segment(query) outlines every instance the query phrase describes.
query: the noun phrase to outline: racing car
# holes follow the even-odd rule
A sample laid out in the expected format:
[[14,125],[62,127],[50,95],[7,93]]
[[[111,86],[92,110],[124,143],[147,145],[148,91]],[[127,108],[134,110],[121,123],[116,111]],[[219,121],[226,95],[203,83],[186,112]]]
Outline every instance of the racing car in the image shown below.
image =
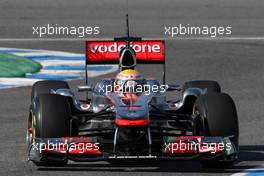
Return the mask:
[[[33,161],[38,166],[62,166],[67,164],[68,160],[79,162],[84,161],[118,161],[159,160],[176,160],[199,159],[204,166],[231,164],[238,159],[238,140],[239,136],[238,125],[238,119],[234,101],[228,94],[221,92],[221,87],[216,81],[202,80],[188,81],[184,85],[166,84],[165,42],[161,40],[145,40],[129,36],[112,40],[86,41],[86,85],[78,87],[78,91],[87,93],[83,99],[78,100],[66,81],[52,80],[38,81],[32,87],[27,132],[27,156],[29,161]],[[89,64],[119,64],[119,73],[112,77],[102,79],[93,86],[89,83],[87,70]],[[162,83],[156,79],[143,77],[137,69],[137,64],[163,64],[163,79]],[[168,100],[167,93],[172,91],[182,96],[178,98]]]

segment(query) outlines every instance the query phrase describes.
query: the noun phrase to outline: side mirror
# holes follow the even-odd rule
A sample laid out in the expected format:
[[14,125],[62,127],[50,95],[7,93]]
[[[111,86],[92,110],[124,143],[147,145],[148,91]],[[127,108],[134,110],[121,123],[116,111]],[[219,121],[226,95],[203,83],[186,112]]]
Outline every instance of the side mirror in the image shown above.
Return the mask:
[[77,90],[79,91],[77,92],[84,92],[93,91],[93,87],[89,85],[84,85],[86,86],[78,86]]
[[167,91],[181,91],[182,89],[183,88],[179,85],[173,84],[167,84]]
[[56,89],[58,90],[51,89],[51,94],[56,94],[68,97],[74,98],[74,93],[69,89]]

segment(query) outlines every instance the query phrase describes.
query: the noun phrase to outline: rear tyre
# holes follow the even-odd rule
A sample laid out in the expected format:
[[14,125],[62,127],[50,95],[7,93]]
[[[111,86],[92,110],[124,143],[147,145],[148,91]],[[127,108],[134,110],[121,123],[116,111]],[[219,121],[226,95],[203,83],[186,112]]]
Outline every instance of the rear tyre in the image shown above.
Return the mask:
[[69,87],[68,83],[64,81],[54,80],[46,80],[44,81],[39,81],[37,82],[32,86],[31,99],[32,100],[38,96],[42,94],[49,94],[52,88],[53,90],[62,89],[69,89]]
[[[32,121],[31,123],[29,119],[29,128],[32,123],[32,137],[31,141],[34,141],[34,138],[52,138],[69,137],[71,133],[70,130],[70,124],[71,112],[70,105],[67,98],[59,95],[53,94],[42,94],[34,99],[35,103],[35,107],[32,108],[32,113],[31,117]],[[33,162],[38,166],[62,166],[67,164],[67,159],[62,158],[55,161],[49,159],[43,158],[43,160],[39,162]]]
[[[239,129],[238,124],[238,120],[236,108],[234,103],[232,99],[228,94],[222,93],[211,93],[203,95],[198,97],[195,103],[194,109],[194,113],[196,116],[196,118],[200,118],[204,124],[200,124],[202,132],[201,133],[205,136],[216,136],[227,137],[232,136],[230,139],[235,146],[236,150],[238,150]],[[232,165],[237,158],[237,153],[235,156],[231,156],[228,158],[214,159],[206,160],[202,160],[201,164],[205,167],[209,167],[226,166]]]
[[183,87],[183,91],[184,91],[189,88],[199,88],[204,89],[206,88],[208,93],[213,92],[219,92],[219,93],[221,92],[221,88],[218,82],[209,80],[198,80],[194,81],[190,81],[185,83]]

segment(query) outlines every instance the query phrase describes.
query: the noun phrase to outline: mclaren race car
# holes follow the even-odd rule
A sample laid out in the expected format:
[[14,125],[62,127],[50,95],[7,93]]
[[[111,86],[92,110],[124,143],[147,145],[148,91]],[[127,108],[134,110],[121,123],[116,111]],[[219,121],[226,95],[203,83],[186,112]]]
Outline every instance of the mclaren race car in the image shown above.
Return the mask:
[[[143,39],[129,36],[106,41],[86,41],[86,85],[78,87],[78,91],[87,92],[87,96],[81,100],[77,99],[67,83],[63,81],[39,81],[32,86],[31,103],[29,113],[27,135],[27,152],[28,160],[33,161],[37,166],[66,165],[68,160],[79,161],[106,161],[125,160],[129,161],[146,160],[176,160],[199,159],[203,165],[232,164],[238,157],[238,119],[235,104],[229,95],[221,92],[220,86],[216,81],[202,80],[186,82],[183,86],[166,84],[165,77],[166,70],[164,48],[164,41],[158,40],[141,40]],[[119,72],[115,77],[102,79],[95,86],[91,86],[88,81],[87,69],[89,64],[119,64]],[[139,63],[152,64],[163,64],[164,68],[162,83],[154,79],[149,79],[142,77],[136,68]],[[167,101],[166,95],[168,91],[180,92],[181,98]]]

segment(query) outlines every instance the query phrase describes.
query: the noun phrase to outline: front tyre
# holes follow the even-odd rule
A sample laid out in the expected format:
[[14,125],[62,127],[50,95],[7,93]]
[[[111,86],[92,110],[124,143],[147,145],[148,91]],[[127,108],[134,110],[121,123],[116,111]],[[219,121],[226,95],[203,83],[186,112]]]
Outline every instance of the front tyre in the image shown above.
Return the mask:
[[[36,138],[52,138],[69,137],[71,133],[70,132],[70,126],[71,112],[70,105],[67,98],[59,95],[53,94],[42,94],[37,97],[34,100],[33,106],[31,108],[28,124],[28,135],[27,134],[28,145],[30,145],[34,142]],[[32,161],[38,166],[62,166],[67,164],[67,160],[61,160],[55,161],[47,159],[41,161]],[[29,134],[30,130],[31,134]]]
[[67,82],[59,80],[45,80],[41,81],[37,81],[32,87],[31,96],[31,102],[35,98],[42,94],[50,94],[51,90],[64,89],[69,89],[69,86]]
[[[194,115],[202,120],[201,129],[203,135],[208,137],[213,136],[230,137],[231,142],[233,143],[238,152],[238,145],[239,133],[238,120],[236,108],[234,102],[231,97],[227,94],[223,93],[207,93],[209,94],[202,95],[198,97],[195,103],[194,110]],[[204,160],[202,161],[202,165],[206,167],[217,166],[222,165],[226,166],[227,165],[231,165],[237,158],[237,154],[229,158]]]

